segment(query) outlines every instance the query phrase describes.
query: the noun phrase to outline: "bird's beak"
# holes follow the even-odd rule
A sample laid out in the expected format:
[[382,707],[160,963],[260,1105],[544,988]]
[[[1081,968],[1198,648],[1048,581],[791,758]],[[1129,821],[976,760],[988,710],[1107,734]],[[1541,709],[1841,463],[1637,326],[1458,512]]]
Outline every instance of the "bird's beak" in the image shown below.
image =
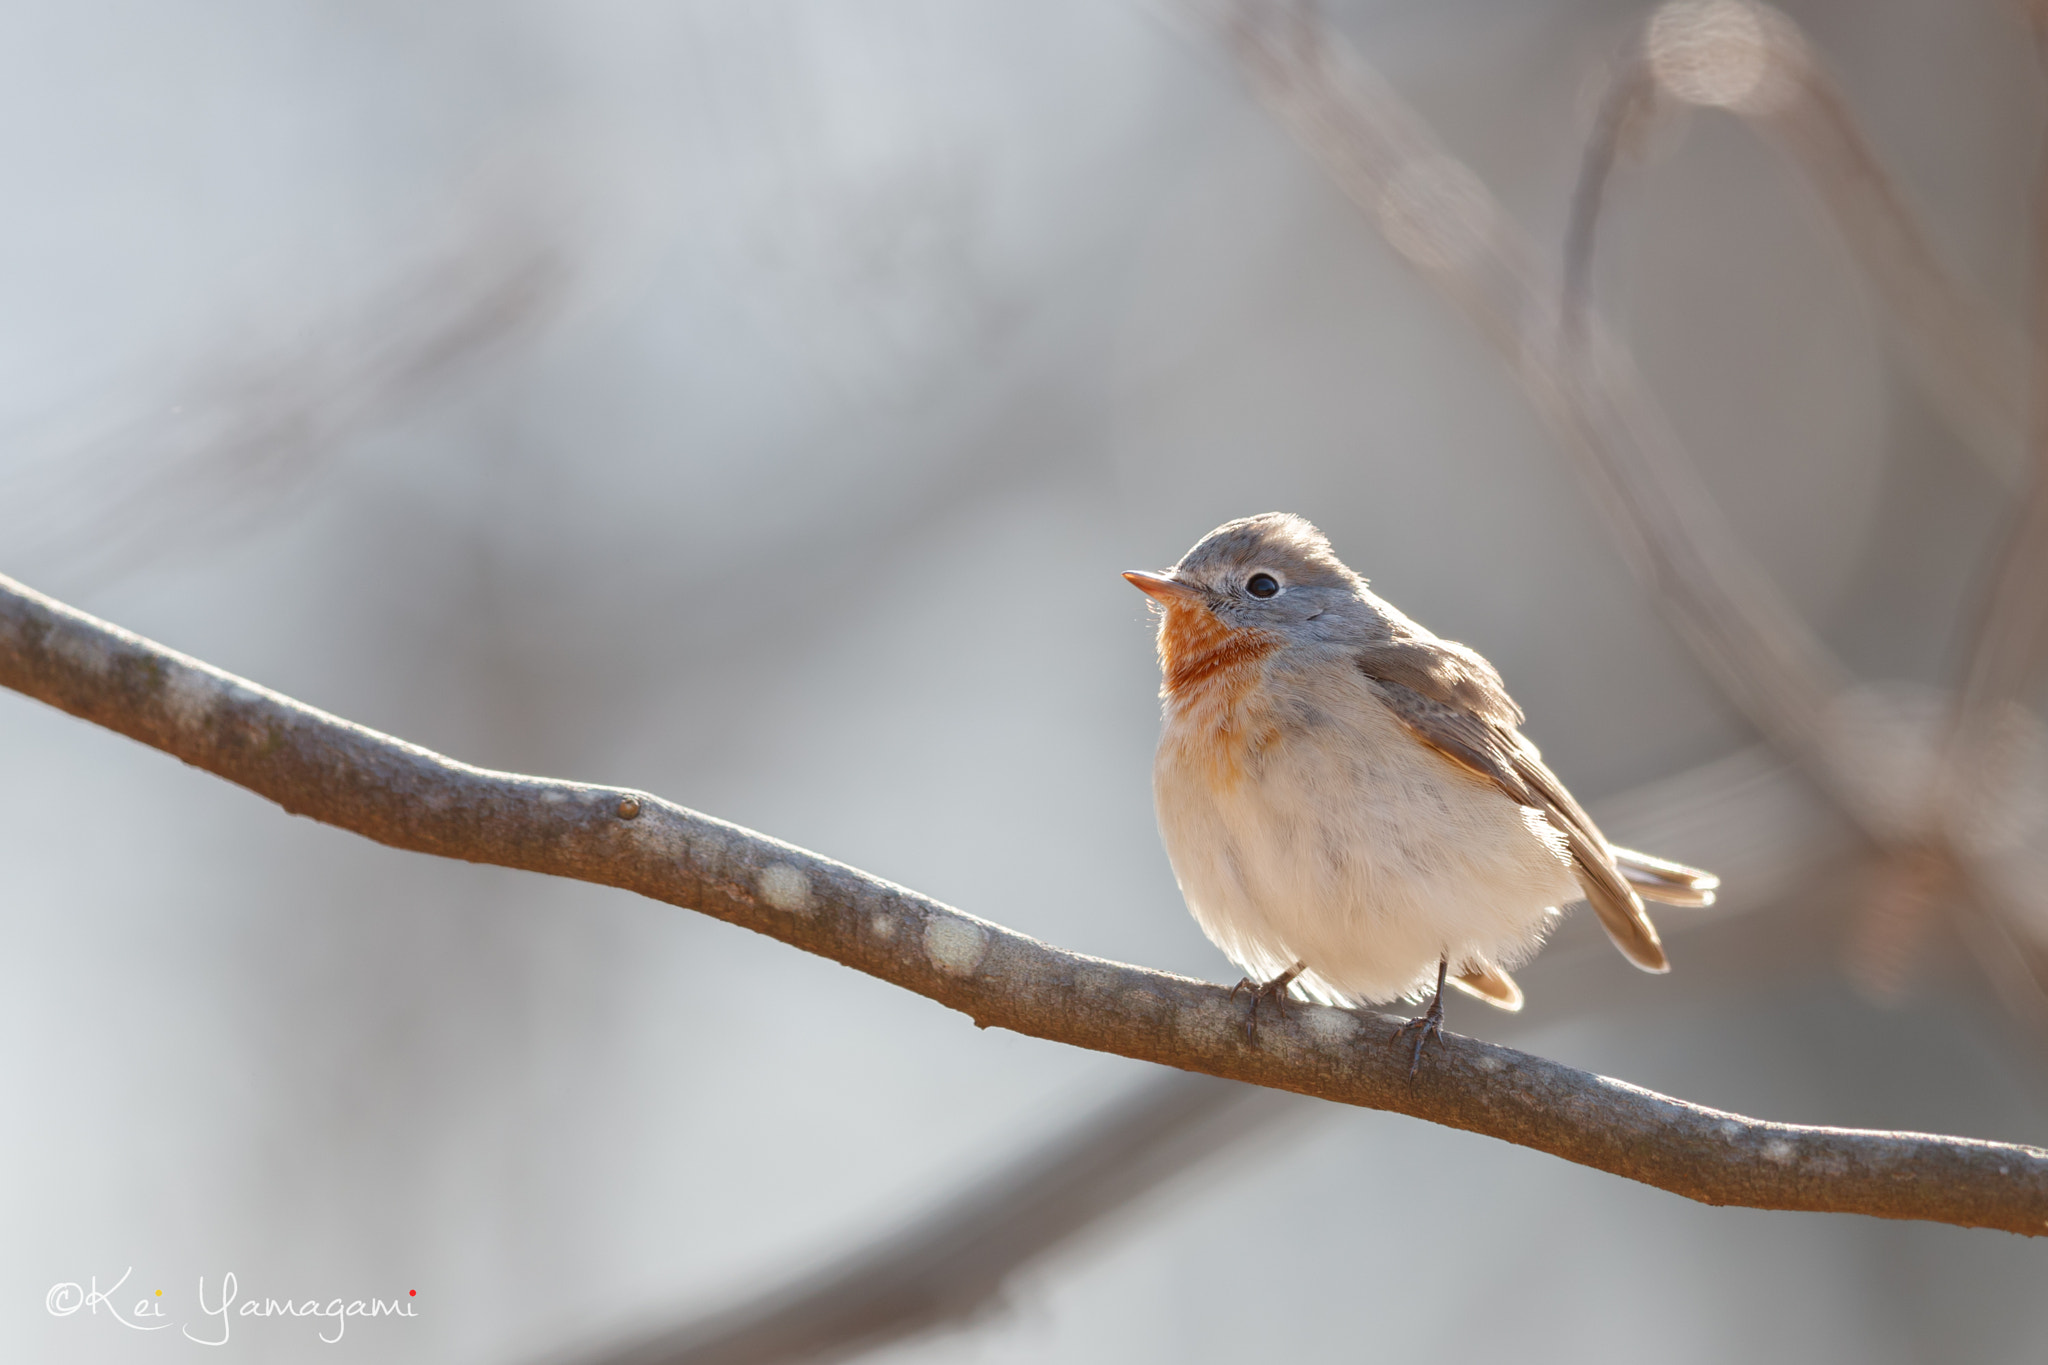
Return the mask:
[[1163,603],[1183,602],[1197,605],[1203,599],[1200,590],[1169,576],[1145,571],[1127,571],[1123,576],[1135,587]]

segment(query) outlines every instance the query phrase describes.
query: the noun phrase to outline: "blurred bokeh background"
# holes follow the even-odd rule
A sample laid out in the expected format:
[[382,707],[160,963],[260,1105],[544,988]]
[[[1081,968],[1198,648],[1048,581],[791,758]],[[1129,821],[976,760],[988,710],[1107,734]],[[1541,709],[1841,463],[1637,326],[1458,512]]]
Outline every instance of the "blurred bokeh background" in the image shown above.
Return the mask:
[[[1393,602],[1501,667],[1550,762],[1621,838],[1723,873],[1721,908],[1660,914],[1677,969],[1642,977],[1576,918],[1532,970],[1519,1018],[1453,1003],[1452,1027],[1755,1116],[2048,1143],[2048,1039],[2012,971],[2048,922],[2018,893],[1993,936],[1961,929],[1937,892],[1872,928],[1898,869],[1724,694],[1633,573],[1569,457],[1495,348],[1272,115],[1215,15],[1101,0],[540,0],[422,5],[81,0],[0,7],[0,573],[315,705],[482,765],[639,786],[815,849],[1069,948],[1224,981],[1236,977],[1184,913],[1151,821],[1156,676],[1144,603],[1116,572],[1169,563],[1214,523],[1261,509],[1302,512]],[[1155,1081],[1150,1067],[1006,1035],[781,944],[619,893],[393,852],[323,827],[13,694],[0,694],[1,1336],[11,1359],[131,1362],[202,1350],[43,1307],[52,1283],[117,1278],[207,1335],[194,1298],[232,1270],[244,1297],[417,1297],[418,1319],[351,1324],[336,1348],[310,1322],[240,1321],[218,1359],[503,1363],[583,1355],[748,1299],[860,1249]],[[2048,1356],[2048,1249],[1997,1233],[1704,1207],[1516,1148],[1386,1115],[1299,1103],[1033,1263],[972,1326],[877,1348],[891,1362],[1362,1360],[2029,1362]],[[1594,294],[1742,546],[1866,689],[1848,713],[1883,759],[1961,671],[2016,495],[1912,379],[1821,195],[1752,120],[1673,105],[1627,148],[1602,224]],[[1787,6],[1952,272],[2012,329],[2024,325],[2042,96],[2018,4],[1821,0]],[[1408,100],[1557,272],[1580,158],[1618,52],[1652,7],[1610,0],[1330,0],[1321,19]]]

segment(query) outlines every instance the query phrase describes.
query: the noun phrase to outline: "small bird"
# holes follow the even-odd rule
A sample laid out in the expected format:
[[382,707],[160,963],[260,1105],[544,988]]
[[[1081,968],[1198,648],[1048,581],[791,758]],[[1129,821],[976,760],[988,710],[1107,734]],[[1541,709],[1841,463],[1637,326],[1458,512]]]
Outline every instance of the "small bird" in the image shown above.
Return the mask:
[[1252,1031],[1262,998],[1284,1013],[1287,992],[1346,1007],[1430,994],[1428,1008],[1399,1032],[1415,1031],[1411,1078],[1431,1036],[1440,1044],[1447,981],[1504,1010],[1519,1010],[1524,996],[1508,972],[1534,955],[1566,904],[1587,898],[1620,953],[1646,972],[1670,969],[1642,898],[1683,906],[1711,905],[1718,879],[1707,872],[1611,845],[1517,729],[1525,719],[1491,664],[1467,646],[1439,638],[1369,591],[1315,527],[1297,515],[1269,513],[1228,522],[1206,535],[1170,572],[1125,574],[1157,607],[1164,718],[1153,786],[1162,838],[1188,906],[1208,938],[1246,973]]

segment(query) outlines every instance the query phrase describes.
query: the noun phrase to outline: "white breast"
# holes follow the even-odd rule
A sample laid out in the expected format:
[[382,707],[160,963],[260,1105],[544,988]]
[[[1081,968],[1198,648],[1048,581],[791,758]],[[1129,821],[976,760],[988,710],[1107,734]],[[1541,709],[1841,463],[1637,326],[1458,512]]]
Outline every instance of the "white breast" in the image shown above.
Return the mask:
[[1241,723],[1225,731],[1205,708],[1177,708],[1169,713],[1155,764],[1155,794],[1162,836],[1185,898],[1207,936],[1255,980],[1266,981],[1302,962],[1308,993],[1335,1003],[1383,1002],[1433,986],[1438,960],[1447,956],[1454,971],[1488,962],[1509,969],[1534,952],[1559,907],[1580,896],[1559,838],[1543,818],[1422,744],[1380,701],[1371,683],[1347,664],[1325,663],[1257,688],[1257,697],[1289,696],[1293,705],[1242,703]]

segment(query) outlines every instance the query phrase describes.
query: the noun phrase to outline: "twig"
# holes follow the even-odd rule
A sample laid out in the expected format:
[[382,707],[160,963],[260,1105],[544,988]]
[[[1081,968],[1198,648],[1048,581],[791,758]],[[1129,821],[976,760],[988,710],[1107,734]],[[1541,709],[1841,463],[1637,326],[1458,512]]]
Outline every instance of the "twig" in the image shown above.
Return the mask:
[[1583,347],[1591,296],[1591,280],[1596,231],[1605,202],[1607,184],[1622,146],[1641,119],[1655,110],[1656,87],[1647,61],[1636,53],[1624,59],[1603,95],[1583,153],[1566,232],[1562,284],[1561,327],[1567,343],[1573,349]]
[[1694,105],[1724,108],[1786,154],[1827,211],[1841,240],[1884,310],[1911,374],[1986,467],[2008,484],[2025,478],[2026,342],[1942,265],[1906,196],[1871,148],[1844,96],[1791,19],[1776,10],[1735,0],[1668,4],[1634,34],[1615,71],[1586,144],[1565,251],[1565,326],[1570,329],[1588,301],[1595,226],[1619,152],[1656,111],[1660,93]]
[[[1954,848],[1969,850],[1972,824],[1986,801],[2012,798],[2015,774],[2010,771],[2011,726],[2038,680],[2044,655],[2048,655],[2048,148],[2038,156],[2032,195],[2033,274],[2030,307],[2032,401],[2026,490],[1985,587],[1936,777],[1936,806],[1949,826],[1942,832]],[[1976,875],[1970,879],[1976,903],[1964,907],[1963,937],[2005,997],[2025,1001],[2036,1026],[2048,1026],[2048,956],[2035,936],[2016,932],[2015,926],[2039,923],[2041,903],[2015,904],[2013,889],[1996,879]],[[2039,69],[2048,73],[2048,9],[2036,0],[2026,15]],[[1967,851],[1959,860],[1969,870]]]
[[536,332],[565,301],[571,266],[560,243],[533,226],[501,214],[477,225],[364,297],[320,320],[278,354],[211,363],[211,374],[193,381],[167,416],[161,408],[72,446],[49,451],[0,479],[0,506],[13,513],[4,528],[15,547],[37,558],[54,558],[75,581],[100,588],[146,565],[177,538],[210,540],[263,523],[261,514],[310,482],[355,436],[401,412],[507,342]]
[[[1958,742],[1975,749],[1986,738],[1982,729],[1996,723],[1999,710],[2019,700],[2034,680],[2048,642],[2048,148],[2042,149],[2036,169],[2032,200],[2034,249],[2030,320],[2034,344],[2033,409],[2030,432],[2027,494],[2008,534],[1974,634],[1962,695]],[[2048,73],[2048,14],[2034,4],[2027,18],[2042,70]]]
[[615,886],[754,930],[924,995],[989,1027],[1418,1118],[1503,1139],[1711,1204],[1847,1212],[2048,1235],[2048,1150],[1963,1138],[1779,1124],[1708,1109],[1528,1055],[1453,1035],[1415,1085],[1392,1047],[1397,1022],[1379,1014],[1301,1005],[1247,1042],[1239,1009],[1220,986],[1062,951],[826,858],[637,791],[477,769],[306,706],[124,631],[0,578],[0,684],[160,749],[306,816],[399,848]]
[[1000,1305],[1006,1283],[1021,1267],[1303,1103],[1272,1092],[1182,1073],[1160,1078],[1103,1114],[994,1173],[905,1228],[861,1247],[831,1265],[730,1308],[615,1348],[563,1357],[590,1365],[751,1365],[836,1359],[934,1329],[964,1326]]
[[1903,350],[1907,368],[1984,467],[2010,486],[2026,478],[2024,451],[2029,381],[2026,340],[1942,265],[1904,196],[1861,134],[1845,98],[1824,67],[1805,55],[1804,44],[1779,59],[1792,78],[1789,98],[1751,110],[1736,108],[1787,154],[1819,196],[1850,253],[1892,320],[1891,335]]

